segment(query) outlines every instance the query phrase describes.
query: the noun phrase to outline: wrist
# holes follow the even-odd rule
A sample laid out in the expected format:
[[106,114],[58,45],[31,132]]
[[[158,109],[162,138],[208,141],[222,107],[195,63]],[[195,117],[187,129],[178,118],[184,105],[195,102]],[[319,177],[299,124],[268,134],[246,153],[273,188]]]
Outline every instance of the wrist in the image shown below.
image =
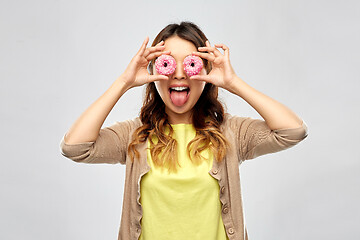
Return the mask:
[[233,78],[233,79],[229,85],[228,84],[227,90],[234,94],[239,96],[242,97],[242,94],[245,88],[249,86],[250,85],[247,85],[245,81],[244,81],[239,77],[235,75]]
[[131,79],[129,79],[125,76],[124,75],[120,75],[115,81],[115,83],[122,92],[126,92],[128,90],[132,88],[130,84],[129,85],[130,80]]

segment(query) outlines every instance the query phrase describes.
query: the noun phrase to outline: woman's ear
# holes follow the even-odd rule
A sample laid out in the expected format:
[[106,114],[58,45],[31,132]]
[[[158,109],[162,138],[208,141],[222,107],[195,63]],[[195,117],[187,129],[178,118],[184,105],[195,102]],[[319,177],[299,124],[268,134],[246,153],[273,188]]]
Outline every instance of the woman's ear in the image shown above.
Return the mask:
[[154,63],[152,66],[152,74],[155,74],[156,73],[156,69],[154,68],[156,68]]
[[208,74],[207,69],[203,68],[202,69],[200,73],[203,75],[207,75]]
[[152,65],[151,61],[150,61],[147,67],[148,73],[151,74],[152,74]]

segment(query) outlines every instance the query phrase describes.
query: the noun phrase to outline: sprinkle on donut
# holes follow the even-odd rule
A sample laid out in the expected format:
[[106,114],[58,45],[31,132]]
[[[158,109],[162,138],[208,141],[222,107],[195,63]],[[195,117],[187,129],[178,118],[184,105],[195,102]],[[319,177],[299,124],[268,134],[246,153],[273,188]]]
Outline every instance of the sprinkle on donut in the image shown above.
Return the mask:
[[199,74],[203,66],[203,62],[201,58],[197,56],[193,55],[190,55],[185,58],[183,63],[185,72],[186,72],[189,77]]
[[165,75],[169,75],[173,73],[175,71],[176,67],[176,62],[174,58],[172,56],[163,54],[156,59],[155,64],[156,71],[160,74]]

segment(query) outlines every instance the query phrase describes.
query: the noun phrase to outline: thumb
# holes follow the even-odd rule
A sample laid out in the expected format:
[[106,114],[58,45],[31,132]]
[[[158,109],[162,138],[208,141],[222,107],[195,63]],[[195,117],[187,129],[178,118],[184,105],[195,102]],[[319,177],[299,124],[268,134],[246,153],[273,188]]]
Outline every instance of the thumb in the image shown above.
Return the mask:
[[212,80],[210,76],[208,75],[194,75],[190,77],[190,80],[203,81],[207,82],[212,83]]
[[148,80],[148,82],[161,81],[161,80],[164,81],[169,80],[169,77],[164,75],[149,75]]

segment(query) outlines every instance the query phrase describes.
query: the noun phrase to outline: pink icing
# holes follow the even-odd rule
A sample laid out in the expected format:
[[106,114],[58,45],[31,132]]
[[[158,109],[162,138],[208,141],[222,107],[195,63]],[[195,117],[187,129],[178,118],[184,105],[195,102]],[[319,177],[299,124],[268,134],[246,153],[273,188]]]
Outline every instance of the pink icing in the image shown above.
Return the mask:
[[156,71],[160,74],[165,75],[169,75],[173,73],[175,71],[176,67],[176,62],[174,58],[172,56],[168,55],[161,55],[156,59],[155,64]]
[[189,77],[199,74],[203,66],[203,62],[201,58],[197,56],[193,55],[190,55],[185,58],[183,62],[185,72],[186,72]]

